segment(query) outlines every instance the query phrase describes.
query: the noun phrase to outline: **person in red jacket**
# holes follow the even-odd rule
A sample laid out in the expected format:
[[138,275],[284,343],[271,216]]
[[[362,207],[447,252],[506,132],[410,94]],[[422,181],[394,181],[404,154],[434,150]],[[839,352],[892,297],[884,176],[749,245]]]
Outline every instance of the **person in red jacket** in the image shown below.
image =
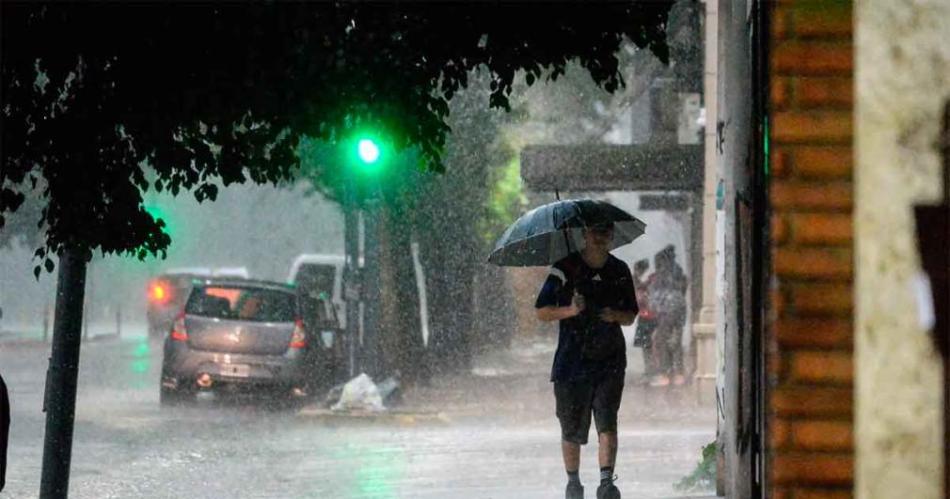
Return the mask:
[[655,277],[655,273],[647,276],[650,264],[648,259],[643,259],[636,262],[634,266],[634,284],[639,310],[633,346],[642,348],[645,381],[649,382],[656,373],[656,360],[653,345],[653,334],[657,325],[656,315],[650,306],[649,297],[649,289]]

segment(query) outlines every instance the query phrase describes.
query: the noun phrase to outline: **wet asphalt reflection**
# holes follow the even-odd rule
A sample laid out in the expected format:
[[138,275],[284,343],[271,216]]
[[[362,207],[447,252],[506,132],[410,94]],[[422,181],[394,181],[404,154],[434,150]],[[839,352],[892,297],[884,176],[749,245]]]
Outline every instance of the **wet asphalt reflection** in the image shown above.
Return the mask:
[[[499,369],[487,368],[488,376],[453,384],[433,385],[407,397],[408,407],[445,414],[438,420],[408,417],[358,420],[315,417],[285,404],[241,398],[202,398],[195,406],[162,408],[158,404],[158,378],[161,360],[161,345],[142,338],[85,342],[83,346],[71,476],[70,498],[453,498],[563,498],[564,475],[559,454],[558,432],[543,354],[537,366],[520,361],[518,370],[492,377]],[[705,410],[686,414],[679,404],[628,386],[624,396],[617,474],[625,498],[675,496],[671,484],[693,469],[701,446],[714,439],[715,413]],[[45,415],[41,412],[48,345],[0,343],[0,369],[10,389],[13,408],[7,486],[1,497],[36,497],[39,487]],[[597,474],[595,445],[584,447],[581,476],[593,498]]]

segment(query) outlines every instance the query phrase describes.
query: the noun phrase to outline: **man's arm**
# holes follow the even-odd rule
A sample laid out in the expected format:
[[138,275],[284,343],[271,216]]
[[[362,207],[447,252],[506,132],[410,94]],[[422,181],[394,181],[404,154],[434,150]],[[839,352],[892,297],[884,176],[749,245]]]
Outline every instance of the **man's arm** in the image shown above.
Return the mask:
[[583,297],[579,295],[575,295],[574,299],[570,305],[566,306],[547,306],[536,309],[536,315],[539,320],[545,322],[549,322],[561,320],[576,316],[582,312],[585,306]]
[[577,315],[584,309],[584,302],[582,297],[577,296],[569,300],[564,294],[567,278],[563,270],[555,265],[552,266],[535,303],[536,315],[540,321],[549,322],[566,319]]

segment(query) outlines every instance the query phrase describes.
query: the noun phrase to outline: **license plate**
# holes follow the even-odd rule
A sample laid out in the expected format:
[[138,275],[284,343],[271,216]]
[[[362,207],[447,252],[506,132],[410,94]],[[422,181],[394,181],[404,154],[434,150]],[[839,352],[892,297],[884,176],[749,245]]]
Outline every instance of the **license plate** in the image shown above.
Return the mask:
[[225,376],[236,377],[248,377],[250,372],[250,366],[246,365],[238,364],[225,364],[221,366],[221,374]]

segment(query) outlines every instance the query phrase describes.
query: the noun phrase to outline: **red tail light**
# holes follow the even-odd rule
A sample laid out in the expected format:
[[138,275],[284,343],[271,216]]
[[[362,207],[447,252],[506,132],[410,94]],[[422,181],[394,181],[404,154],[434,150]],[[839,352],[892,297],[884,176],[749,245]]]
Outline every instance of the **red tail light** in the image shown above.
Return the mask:
[[171,297],[171,290],[169,284],[163,281],[153,281],[150,285],[148,291],[148,298],[151,302],[161,304],[167,303]]
[[300,349],[306,347],[306,337],[304,328],[302,320],[298,319],[295,322],[295,327],[290,340],[289,348],[296,349]]
[[185,326],[185,319],[184,314],[180,314],[174,321],[172,329],[170,333],[170,338],[174,341],[179,341],[186,342],[188,339],[188,335]]

